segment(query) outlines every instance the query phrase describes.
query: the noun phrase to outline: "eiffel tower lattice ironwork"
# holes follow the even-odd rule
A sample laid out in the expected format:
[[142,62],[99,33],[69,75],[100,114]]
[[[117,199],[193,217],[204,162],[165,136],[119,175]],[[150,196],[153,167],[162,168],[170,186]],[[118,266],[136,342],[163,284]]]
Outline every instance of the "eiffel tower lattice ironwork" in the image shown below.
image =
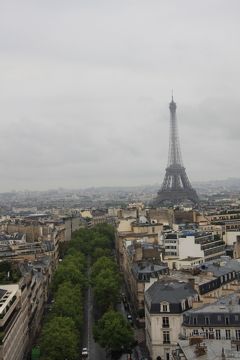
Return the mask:
[[170,113],[170,131],[169,146],[168,163],[163,183],[161,188],[158,192],[156,203],[159,204],[166,202],[169,202],[173,204],[177,204],[182,201],[186,200],[190,200],[194,203],[198,203],[198,197],[196,191],[192,187],[190,182],[187,176],[186,171],[183,165],[180,147],[177,124],[176,113],[176,104],[174,101],[172,95],[172,100],[169,105]]

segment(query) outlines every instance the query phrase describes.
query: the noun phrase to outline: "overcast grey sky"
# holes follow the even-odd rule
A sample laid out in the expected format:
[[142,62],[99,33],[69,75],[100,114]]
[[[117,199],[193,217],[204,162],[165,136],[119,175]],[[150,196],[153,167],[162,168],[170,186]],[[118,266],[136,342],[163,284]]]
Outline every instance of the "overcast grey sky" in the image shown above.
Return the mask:
[[239,154],[240,122],[240,75],[240,0],[49,0],[0,0],[0,170],[0,192],[15,189],[45,189],[59,187],[79,187],[109,185],[133,185],[161,183],[167,162],[168,152],[169,114],[168,105],[173,87],[177,109],[183,161],[191,180],[223,179],[229,177],[240,177]]

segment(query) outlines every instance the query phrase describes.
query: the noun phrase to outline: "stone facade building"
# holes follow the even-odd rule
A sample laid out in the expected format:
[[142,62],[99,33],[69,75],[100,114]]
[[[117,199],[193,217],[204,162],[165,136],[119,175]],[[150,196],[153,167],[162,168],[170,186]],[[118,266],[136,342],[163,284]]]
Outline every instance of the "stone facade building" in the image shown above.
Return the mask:
[[183,317],[184,312],[192,308],[193,302],[197,302],[199,300],[197,291],[192,288],[191,284],[180,281],[158,281],[153,283],[145,293],[145,312],[146,334],[146,341],[148,349],[153,360],[163,359],[166,360],[170,360],[172,350],[177,347],[179,335],[181,332]]

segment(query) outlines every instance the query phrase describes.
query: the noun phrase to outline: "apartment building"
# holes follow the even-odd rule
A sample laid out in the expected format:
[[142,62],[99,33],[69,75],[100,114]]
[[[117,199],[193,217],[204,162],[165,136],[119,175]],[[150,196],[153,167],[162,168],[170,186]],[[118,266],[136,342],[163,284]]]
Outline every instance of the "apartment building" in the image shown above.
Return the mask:
[[18,279],[18,283],[4,285],[0,285],[0,360],[22,360],[29,349],[36,335],[39,331],[45,304],[47,300],[49,286],[52,276],[52,260],[47,255],[40,260],[29,262],[27,261],[13,265],[10,272],[15,271],[14,279]]
[[120,267],[122,270],[123,262],[123,248],[125,240],[138,241],[141,239],[148,243],[155,244],[159,244],[160,237],[163,227],[163,225],[159,223],[155,220],[150,220],[143,216],[141,216],[137,219],[133,218],[125,219],[120,221],[117,229],[116,238],[116,252]]
[[219,340],[219,346],[221,346],[221,340],[234,340],[239,341],[240,346],[240,297],[238,293],[236,293],[225,297],[223,297],[214,303],[206,305],[198,309],[192,309],[186,312],[183,316],[182,331],[182,335],[187,338],[194,336],[201,336],[205,339],[212,339]]
[[193,302],[198,302],[199,299],[197,291],[193,289],[190,283],[186,283],[182,281],[172,280],[161,280],[153,283],[145,292],[145,312],[146,334],[146,343],[151,356],[153,360],[163,359],[166,360],[170,360],[172,351],[177,347],[179,335],[181,332],[181,328],[183,320],[183,314],[193,306]]
[[162,262],[162,248],[157,244],[150,244],[140,239],[135,241],[126,240],[124,243],[123,252],[123,274],[126,286],[133,306],[135,311],[139,313],[144,309],[144,293],[146,289],[152,281],[156,281],[158,279],[163,275],[168,273],[168,266]]
[[9,285],[1,285],[0,288],[0,360],[22,360],[29,340],[28,325],[28,305],[27,290],[21,290],[20,284],[11,284]]
[[195,230],[190,231],[174,232],[163,233],[161,242],[164,248],[165,252],[165,259],[174,257],[176,258],[183,259],[189,257],[196,257],[204,259],[204,261],[207,261],[215,259],[225,255],[225,243],[219,236],[215,235],[211,232],[202,232]]

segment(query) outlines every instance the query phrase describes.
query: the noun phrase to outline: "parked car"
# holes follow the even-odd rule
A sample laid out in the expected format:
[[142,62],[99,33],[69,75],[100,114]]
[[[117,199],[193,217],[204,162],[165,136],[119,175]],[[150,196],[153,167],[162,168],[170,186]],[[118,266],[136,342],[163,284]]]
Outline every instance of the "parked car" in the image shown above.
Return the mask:
[[127,320],[128,320],[130,324],[133,324],[133,322],[131,314],[128,314],[127,316]]
[[82,358],[85,359],[88,357],[88,350],[85,346],[83,349],[82,347],[82,352],[81,355],[82,353]]

